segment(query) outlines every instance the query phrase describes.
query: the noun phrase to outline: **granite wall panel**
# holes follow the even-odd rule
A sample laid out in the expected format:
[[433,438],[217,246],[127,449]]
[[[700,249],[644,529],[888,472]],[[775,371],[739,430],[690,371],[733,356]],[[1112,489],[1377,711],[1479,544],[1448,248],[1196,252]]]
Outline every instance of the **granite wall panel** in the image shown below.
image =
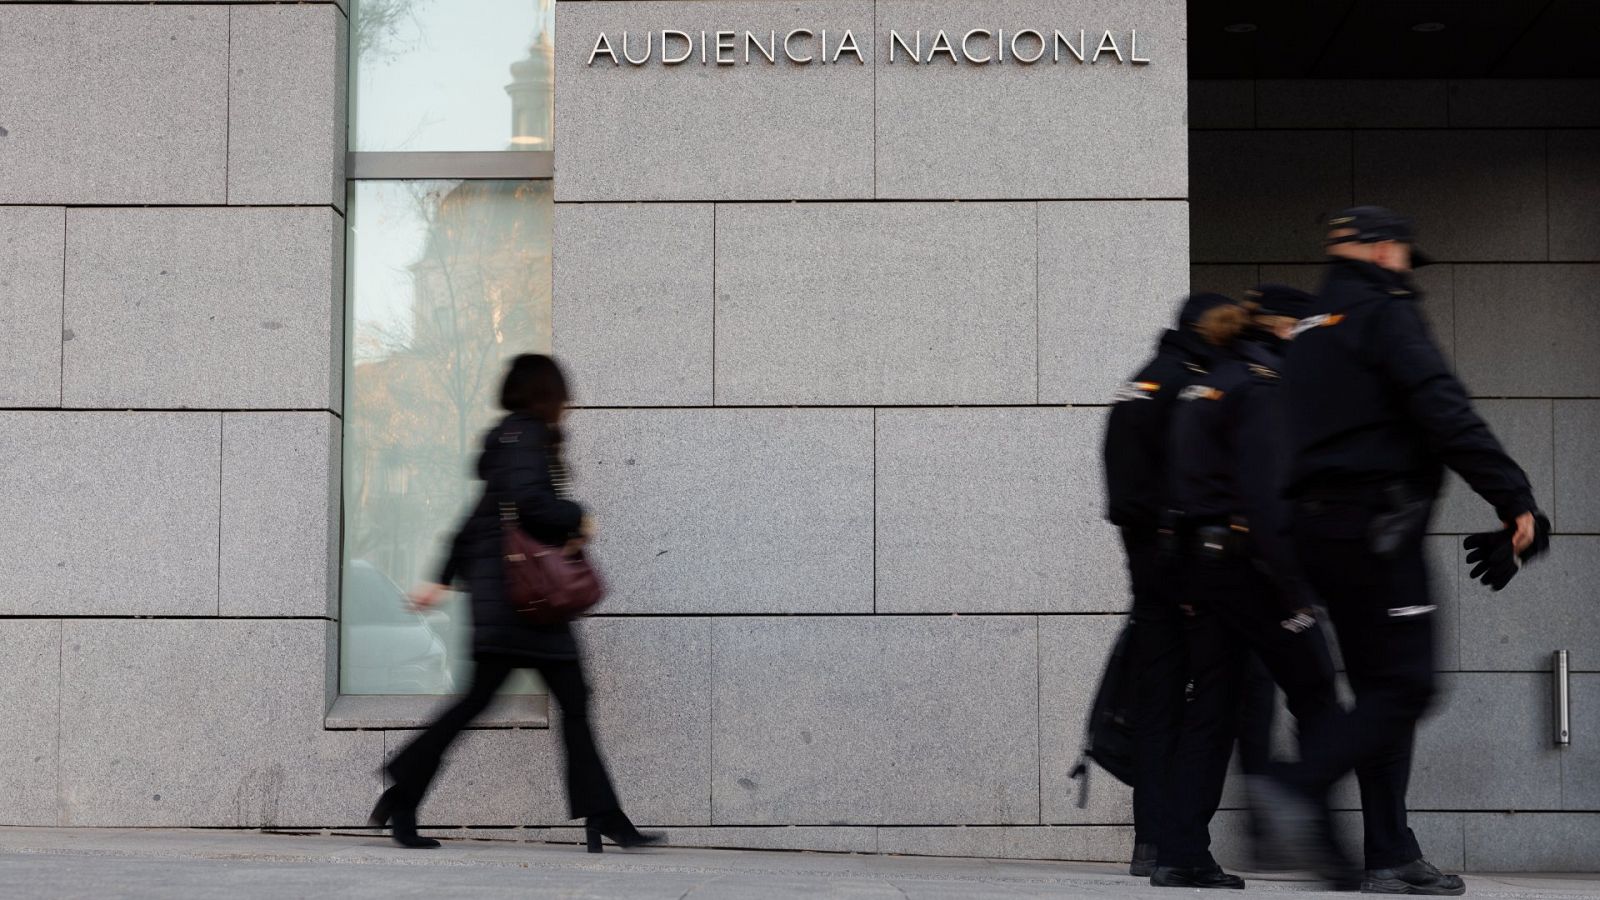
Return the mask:
[[1466,866],[1474,872],[1594,872],[1600,865],[1600,855],[1595,848],[1600,845],[1600,816],[1593,814],[1516,812],[1468,814],[1464,816]]
[[1440,694],[1433,714],[1418,727],[1408,799],[1411,808],[1422,810],[1561,809],[1562,762],[1549,741],[1551,690],[1547,674],[1463,672],[1440,675]]
[[65,317],[64,401],[67,406],[229,409],[340,409],[343,330],[343,219],[329,207],[317,208],[169,208],[75,209],[68,212]]
[[1435,79],[1268,79],[1255,82],[1255,127],[1264,129],[1321,128],[1353,128],[1364,129],[1445,127],[1448,117],[1447,82]]
[[1475,396],[1546,397],[1600,397],[1600,367],[1593,364],[1600,352],[1600,320],[1591,315],[1595,291],[1600,285],[1600,265],[1588,264],[1455,265],[1456,329],[1455,363],[1462,378]]
[[[563,163],[555,184],[557,201],[867,199],[874,195],[873,66],[846,54],[840,61],[823,63],[819,32],[828,29],[830,59],[848,30],[866,54],[873,40],[873,4],[864,0],[820,0],[800,7],[745,0],[686,0],[670,3],[610,2],[557,4],[556,51],[556,128]],[[794,38],[794,55],[817,57],[811,64],[791,63],[779,49],[772,64],[742,45],[735,65],[715,65],[716,31],[753,29],[764,46],[798,28],[813,29],[812,38]],[[663,65],[662,29],[680,29],[697,35],[704,29],[710,41],[709,63],[696,56],[683,65]],[[602,31],[615,46],[616,60],[602,54],[589,63]],[[637,66],[621,60],[624,52],[639,60],[648,48],[651,61]],[[681,54],[681,44],[674,39],[669,53]],[[624,30],[633,43],[622,47]],[[651,45],[639,46],[649,32]]]
[[222,416],[222,457],[219,610],[224,615],[313,616],[338,618],[340,516],[341,422],[329,412],[229,412]]
[[577,494],[595,515],[599,529],[593,550],[610,579],[611,594],[603,610],[608,614],[861,613],[872,610],[873,548],[873,413],[867,410],[703,409],[697,410],[584,410],[573,415],[569,429]]
[[7,724],[0,736],[0,795],[7,799],[0,807],[0,825],[53,825],[58,823],[57,783],[58,775],[62,637],[63,622],[50,619],[0,619],[0,675],[7,689],[0,693],[0,719]]
[[362,823],[381,789],[378,769],[383,757],[384,734],[374,731],[323,731],[326,632],[337,625],[323,620],[140,620],[69,620],[62,637],[61,740],[61,824],[78,826],[235,827],[352,825]]
[[1600,400],[1556,400],[1554,404],[1554,490],[1548,509],[1559,531],[1583,533],[1600,533]]
[[60,405],[65,227],[65,210],[58,207],[0,207],[0,319],[7,323],[0,333],[0,407],[49,407]]
[[1549,161],[1549,204],[1550,259],[1560,261],[1600,261],[1600,130],[1554,130],[1547,133]]
[[[711,824],[712,736],[712,617],[653,617],[633,619],[600,617],[587,620],[578,628],[592,691],[592,713],[598,741],[624,808],[637,822],[661,826],[705,826]],[[552,715],[552,730],[558,741],[564,727],[558,715]]]
[[229,11],[228,152],[228,202],[235,204],[282,204],[329,205],[342,209],[345,203],[346,91],[348,19],[337,6],[321,4],[243,6]]
[[1323,259],[1322,243],[1329,215],[1352,204],[1352,163],[1348,131],[1197,131],[1190,136],[1190,184],[1192,263],[1313,262]]
[[1448,261],[1515,261],[1547,259],[1548,248],[1545,139],[1539,131],[1451,130],[1354,131],[1355,151],[1354,195],[1359,203],[1376,203],[1403,211],[1418,223],[1420,243],[1437,259]]
[[1039,817],[1037,629],[1033,616],[883,617],[723,618],[713,624],[713,823],[719,825],[796,824],[1037,824]]
[[0,614],[73,616],[214,615],[217,611],[217,590],[220,418],[216,413],[0,411],[0,456],[7,464],[7,488],[0,495]]
[[[439,773],[418,813],[418,821],[428,827],[511,827],[567,824],[568,809],[559,742],[549,729],[514,728],[465,730],[448,751]],[[421,732],[406,730],[382,731],[384,760],[389,760]]]
[[1101,612],[1125,609],[1128,600],[1126,575],[1119,563],[1121,550],[1114,531],[1103,522],[1100,446],[1106,412],[1101,409],[1044,408],[994,409],[881,410],[877,417],[877,611],[893,613],[938,613]]
[[6,3],[0,6],[0,59],[6,60],[6,103],[0,147],[0,204],[218,204],[226,200],[229,10],[221,6],[106,5]]
[[724,205],[717,210],[716,398],[727,405],[866,405],[1023,404],[1037,401],[1038,283],[1037,211],[1033,203],[945,203]]
[[563,204],[556,206],[554,272],[553,346],[574,379],[577,403],[592,406],[704,406],[713,403],[714,291],[714,208],[708,204]]
[[1124,615],[1076,615],[1039,617],[1040,775],[1043,824],[1076,824],[1127,825],[1132,823],[1131,790],[1102,771],[1091,773],[1094,781],[1087,808],[1077,807],[1080,784],[1068,776],[1081,757],[1085,727],[1094,692],[1117,635],[1127,620]]
[[1600,581],[1600,535],[1553,535],[1549,555],[1526,566],[1503,591],[1497,593],[1464,575],[1462,579],[1462,668],[1476,670],[1549,671],[1552,651],[1563,649],[1573,651],[1573,669],[1600,672],[1600,656],[1590,656],[1587,648],[1600,646],[1600,623],[1593,614],[1593,585]]
[[1600,79],[1564,78],[1516,78],[1512,79],[1462,79],[1449,82],[1450,125],[1454,128],[1571,128],[1600,126],[1600,110],[1593,101],[1600,88]]
[[[1180,198],[1186,196],[1186,23],[1182,6],[1158,0],[1090,0],[1075,4],[1067,17],[1055,0],[995,0],[979,5],[959,0],[879,0],[877,10],[876,133],[876,196],[901,199],[1108,198]],[[973,57],[996,56],[995,62],[979,65],[933,57],[932,46],[940,30],[956,41],[973,29],[1007,28],[1003,49],[994,36],[975,35],[969,46]],[[1087,50],[1082,64],[1055,42],[1056,27],[1075,45],[1083,40],[1104,43],[1104,28],[1113,28],[1121,56]],[[890,30],[915,43],[918,32],[928,41],[920,65],[896,46],[897,62],[887,62]],[[1040,40],[1016,29],[1040,28]],[[1023,62],[1037,53],[1044,53],[1039,63]]]
[[1230,79],[1191,80],[1188,86],[1188,124],[1192,130],[1249,129],[1255,127],[1255,82],[1250,80]]
[[[1038,311],[1039,402],[1046,403],[1108,404],[1115,391],[1151,351],[1157,333],[1169,326],[1188,288],[1188,268],[1184,261],[1189,240],[1189,208],[1181,202],[1046,203],[1039,204]],[[1120,224],[1112,230],[1104,226],[1109,220]]]

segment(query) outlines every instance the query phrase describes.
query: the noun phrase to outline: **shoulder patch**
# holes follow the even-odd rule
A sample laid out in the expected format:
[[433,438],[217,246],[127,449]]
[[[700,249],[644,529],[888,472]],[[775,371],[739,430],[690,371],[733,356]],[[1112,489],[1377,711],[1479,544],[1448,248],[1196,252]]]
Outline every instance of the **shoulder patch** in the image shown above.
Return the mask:
[[1249,365],[1249,370],[1252,375],[1265,380],[1272,381],[1278,380],[1280,376],[1277,371],[1267,366],[1253,363]]
[[1119,386],[1113,397],[1113,403],[1131,400],[1144,400],[1153,399],[1155,393],[1159,392],[1160,384],[1156,382],[1144,381],[1129,381]]
[[1186,386],[1177,399],[1183,401],[1202,400],[1219,400],[1223,398],[1224,392],[1214,387],[1197,384]]
[[1345,320],[1346,316],[1342,314],[1320,314],[1299,320],[1294,327],[1292,334],[1296,337],[1303,333],[1317,328],[1337,326]]

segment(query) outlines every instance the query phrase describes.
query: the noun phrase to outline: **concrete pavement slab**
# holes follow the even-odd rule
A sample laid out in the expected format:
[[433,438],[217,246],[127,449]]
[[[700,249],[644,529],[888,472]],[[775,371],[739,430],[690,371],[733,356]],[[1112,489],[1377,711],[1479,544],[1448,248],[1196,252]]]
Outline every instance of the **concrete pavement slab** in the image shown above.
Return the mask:
[[[22,898],[231,898],[562,897],[622,900],[727,900],[830,897],[851,900],[977,900],[1048,897],[1093,900],[1112,896],[1151,900],[1177,896],[1125,875],[1118,865],[872,855],[664,848],[632,853],[585,854],[577,845],[494,840],[452,840],[436,851],[399,849],[376,834],[280,834],[238,830],[183,830],[0,828],[0,896]],[[1566,900],[1600,896],[1600,876],[1468,876],[1470,895],[1491,900]],[[1295,893],[1311,900],[1322,895],[1311,883],[1280,877],[1250,879],[1250,893]],[[528,828],[527,834],[541,838],[549,832]]]

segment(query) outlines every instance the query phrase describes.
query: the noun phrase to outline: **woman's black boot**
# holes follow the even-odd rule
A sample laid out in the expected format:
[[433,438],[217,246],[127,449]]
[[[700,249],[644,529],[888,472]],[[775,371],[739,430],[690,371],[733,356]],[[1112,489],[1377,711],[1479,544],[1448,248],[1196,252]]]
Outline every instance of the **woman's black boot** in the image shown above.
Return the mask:
[[440,846],[440,841],[418,835],[415,804],[409,800],[398,784],[387,789],[379,798],[369,818],[369,825],[380,828],[387,824],[391,824],[391,835],[394,842],[403,847],[418,849],[436,848]]
[[391,835],[394,842],[403,847],[418,849],[436,848],[440,846],[440,841],[420,836],[417,832],[416,811],[413,806],[393,811],[391,819]]
[[603,852],[602,837],[610,839],[620,847],[628,849],[654,844],[662,840],[662,835],[654,833],[644,833],[639,831],[621,810],[587,817],[585,826],[588,852],[593,853]]
[[380,796],[369,816],[368,822],[371,827],[382,828],[388,823],[397,804],[400,794],[399,785],[388,787]]

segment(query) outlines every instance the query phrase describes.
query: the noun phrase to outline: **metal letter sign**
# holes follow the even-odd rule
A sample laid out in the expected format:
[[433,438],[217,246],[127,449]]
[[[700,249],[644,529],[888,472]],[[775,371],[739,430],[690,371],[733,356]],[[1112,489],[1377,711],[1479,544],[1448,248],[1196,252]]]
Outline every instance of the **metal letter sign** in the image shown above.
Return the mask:
[[[788,29],[696,31],[670,29],[622,32],[616,40],[601,31],[594,40],[585,65],[607,60],[615,67],[639,67],[652,63],[674,67],[697,57],[702,66],[769,65],[836,65],[846,61],[865,65],[865,55],[853,29],[831,37],[826,29],[801,28]],[[997,65],[1033,66],[1040,63],[1086,65],[1150,65],[1151,59],[1141,55],[1138,30],[1090,30],[974,28],[954,35],[944,30],[931,31],[925,43],[923,30],[905,33],[893,29],[874,51],[890,65]]]

